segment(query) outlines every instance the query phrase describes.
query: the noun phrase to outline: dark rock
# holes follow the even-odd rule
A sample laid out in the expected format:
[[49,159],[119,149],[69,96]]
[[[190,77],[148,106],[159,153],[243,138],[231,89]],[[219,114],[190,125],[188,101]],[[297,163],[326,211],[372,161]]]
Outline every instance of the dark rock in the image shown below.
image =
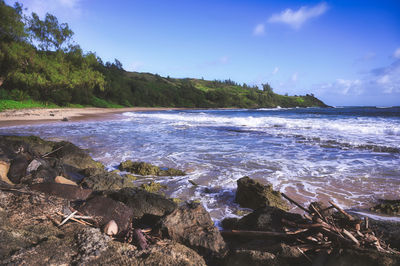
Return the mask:
[[60,120],[64,122],[70,121],[68,119],[68,118],[65,117]]
[[179,207],[175,211],[161,219],[156,229],[163,237],[167,237],[196,250],[199,254],[204,256],[206,259],[221,258],[226,255],[227,250],[226,245],[218,229],[214,225],[208,212],[199,204],[188,203]]
[[[108,172],[104,170],[98,170],[100,173],[86,177],[81,181],[81,186],[85,188],[90,188],[97,191],[112,190],[118,190],[127,187],[134,187],[134,185],[131,180],[124,178],[119,175],[115,173]],[[86,169],[85,171],[90,171],[97,172],[97,170],[95,171]]]
[[53,151],[52,157],[56,157],[60,159],[63,164],[69,165],[81,170],[88,168],[102,168],[104,167],[101,163],[94,161],[90,155],[85,151],[76,146],[72,143],[63,141],[64,142],[59,142],[55,144]]
[[224,229],[228,230],[232,230],[237,228],[237,224],[239,220],[238,218],[226,218],[221,221],[221,225]]
[[86,201],[82,206],[78,207],[78,210],[87,215],[94,216],[98,218],[98,223],[101,228],[110,221],[113,220],[117,223],[118,227],[118,235],[123,235],[129,227],[132,221],[134,211],[121,202],[113,200],[113,199],[100,196],[96,196]]
[[242,207],[247,208],[255,209],[266,206],[271,206],[279,208],[285,210],[289,210],[288,205],[282,198],[280,192],[273,190],[272,185],[267,185],[265,186],[258,182],[246,176],[247,177],[240,178],[237,182],[236,202]]
[[400,215],[400,200],[388,200],[380,199],[379,201],[380,203],[371,208],[371,210],[380,213],[390,215]]
[[128,161],[123,162],[119,165],[119,169],[122,171],[126,171],[143,176],[182,176],[186,174],[183,171],[172,168],[161,168],[148,163],[142,162],[133,162],[130,160],[126,160]]
[[176,209],[177,205],[171,200],[167,199],[163,196],[157,194],[151,193],[139,188],[125,188],[118,191],[112,193],[108,196],[115,200],[120,201],[124,203],[133,210],[134,218],[139,220],[143,218],[142,223],[150,225],[154,224],[157,221],[163,216],[172,212]]
[[342,249],[338,251],[331,253],[326,259],[322,265],[331,266],[343,265],[362,266],[381,266],[400,265],[400,255],[393,255],[386,253],[380,252],[376,250],[368,249],[363,249],[353,248],[351,249]]
[[301,215],[284,211],[275,207],[266,206],[265,208],[260,208],[249,214],[240,219],[236,224],[236,229],[246,230],[267,231],[280,232],[284,232],[283,228],[284,226],[282,223],[282,218],[299,223],[305,223],[305,222]]
[[393,248],[394,248],[399,251],[400,251],[400,222],[386,221],[379,221],[371,219],[369,219],[370,228],[377,233],[378,236],[381,236],[382,241],[383,240]]
[[14,159],[15,156],[22,153],[27,153],[33,156],[33,157],[37,157],[44,154],[49,152],[53,149],[55,142],[47,141],[41,139],[41,138],[34,136],[0,136],[0,156],[8,157],[10,159]]
[[37,191],[63,198],[70,200],[85,200],[91,195],[92,191],[91,189],[83,189],[73,185],[64,184],[52,183],[37,183],[39,184],[34,184],[30,186],[31,189]]
[[27,158],[27,156],[21,155],[17,155],[11,162],[10,168],[8,174],[8,178],[15,184],[21,183],[20,182],[21,178],[23,178],[26,174],[26,170],[29,164],[29,162]]

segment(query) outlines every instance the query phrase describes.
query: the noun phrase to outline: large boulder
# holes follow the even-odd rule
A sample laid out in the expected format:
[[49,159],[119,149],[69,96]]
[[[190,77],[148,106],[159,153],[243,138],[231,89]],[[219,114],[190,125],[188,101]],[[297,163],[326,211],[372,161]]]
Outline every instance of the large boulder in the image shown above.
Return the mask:
[[246,176],[237,181],[236,201],[241,207],[255,209],[266,206],[270,206],[279,208],[283,210],[289,210],[288,204],[282,199],[280,192],[273,190],[272,185],[264,185]]
[[267,207],[260,208],[245,216],[236,222],[235,229],[248,230],[263,231],[284,232],[284,224],[282,223],[282,219],[293,221],[299,223],[305,223],[305,221],[301,215],[284,211],[275,207],[265,206]]
[[125,188],[118,191],[112,192],[111,194],[107,195],[115,200],[120,201],[124,203],[133,210],[134,218],[142,221],[142,222],[150,225],[159,220],[161,217],[174,211],[177,207],[176,203],[171,200],[165,198],[164,196],[148,192],[142,189],[138,188]]
[[118,235],[122,235],[127,232],[131,224],[133,216],[133,210],[121,202],[113,200],[113,199],[100,196],[95,196],[87,200],[83,205],[78,207],[78,210],[86,215],[92,216],[96,217],[98,225],[102,227],[112,220],[116,222],[118,226]]
[[117,174],[116,173],[108,172],[106,170],[98,169],[94,171],[92,167],[90,170],[86,170],[87,173],[94,173],[94,175],[87,176],[81,181],[80,185],[84,188],[88,188],[99,191],[110,190],[118,190],[127,187],[134,187],[132,181]]
[[128,161],[122,162],[119,166],[120,171],[125,171],[133,173],[138,175],[145,176],[184,176],[185,172],[182,171],[177,169],[171,168],[161,168],[157,166],[148,163],[142,162],[134,162],[130,160],[126,160]]
[[214,225],[208,212],[200,204],[192,203],[186,203],[178,208],[170,214],[161,219],[156,229],[162,237],[166,237],[176,241],[196,250],[199,254],[204,256],[207,260],[212,260],[216,258],[221,258],[225,256],[227,251],[226,245],[218,229]]

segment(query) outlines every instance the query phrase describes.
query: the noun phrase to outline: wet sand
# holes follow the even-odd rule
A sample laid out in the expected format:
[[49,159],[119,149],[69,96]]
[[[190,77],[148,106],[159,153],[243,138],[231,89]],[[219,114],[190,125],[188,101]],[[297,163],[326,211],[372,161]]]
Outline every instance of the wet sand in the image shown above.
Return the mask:
[[5,127],[22,125],[33,124],[38,124],[60,122],[65,118],[69,121],[94,120],[106,120],[116,118],[118,117],[116,115],[126,112],[153,111],[172,110],[185,109],[187,108],[173,108],[143,107],[121,108],[95,108],[92,107],[88,108],[61,108],[45,109],[39,108],[29,109],[7,110],[0,113],[0,127]]

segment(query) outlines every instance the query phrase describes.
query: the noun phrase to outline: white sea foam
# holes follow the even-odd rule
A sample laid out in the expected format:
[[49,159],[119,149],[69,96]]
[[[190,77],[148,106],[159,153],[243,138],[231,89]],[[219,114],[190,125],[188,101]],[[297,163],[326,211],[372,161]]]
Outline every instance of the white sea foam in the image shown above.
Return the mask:
[[[182,169],[187,171],[188,175],[180,177],[156,179],[169,187],[165,194],[170,197],[177,197],[184,200],[199,199],[217,220],[225,216],[234,216],[239,207],[233,202],[237,179],[246,175],[265,183],[272,183],[274,188],[293,196],[305,204],[312,201],[333,199],[343,207],[362,207],[373,198],[397,196],[400,185],[400,154],[393,152],[400,147],[400,119],[396,117],[361,117],[337,114],[325,115],[314,109],[309,109],[311,113],[302,113],[302,109],[283,109],[277,110],[206,110],[123,113],[123,120],[83,123],[70,123],[2,129],[1,134],[35,134],[47,138],[57,138],[71,141],[90,151],[95,158],[105,163],[109,170],[114,169],[122,161],[127,159],[150,162],[157,165]],[[387,152],[374,152],[370,150],[388,147]],[[196,188],[188,182],[189,178],[200,185]],[[338,108],[337,112],[347,111],[345,108]]]

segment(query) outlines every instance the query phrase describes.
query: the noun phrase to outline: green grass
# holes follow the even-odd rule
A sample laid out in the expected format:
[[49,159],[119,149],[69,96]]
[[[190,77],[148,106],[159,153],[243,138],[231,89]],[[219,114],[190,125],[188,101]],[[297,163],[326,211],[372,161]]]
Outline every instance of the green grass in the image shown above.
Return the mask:
[[106,108],[123,108],[124,106],[117,104],[111,103],[103,99],[97,97],[93,97],[92,100],[91,105],[95,107]]
[[31,100],[16,101],[12,100],[8,100],[0,99],[0,111],[2,111],[10,109],[17,109],[36,108],[55,108],[60,107],[55,104],[51,103],[44,103]]

